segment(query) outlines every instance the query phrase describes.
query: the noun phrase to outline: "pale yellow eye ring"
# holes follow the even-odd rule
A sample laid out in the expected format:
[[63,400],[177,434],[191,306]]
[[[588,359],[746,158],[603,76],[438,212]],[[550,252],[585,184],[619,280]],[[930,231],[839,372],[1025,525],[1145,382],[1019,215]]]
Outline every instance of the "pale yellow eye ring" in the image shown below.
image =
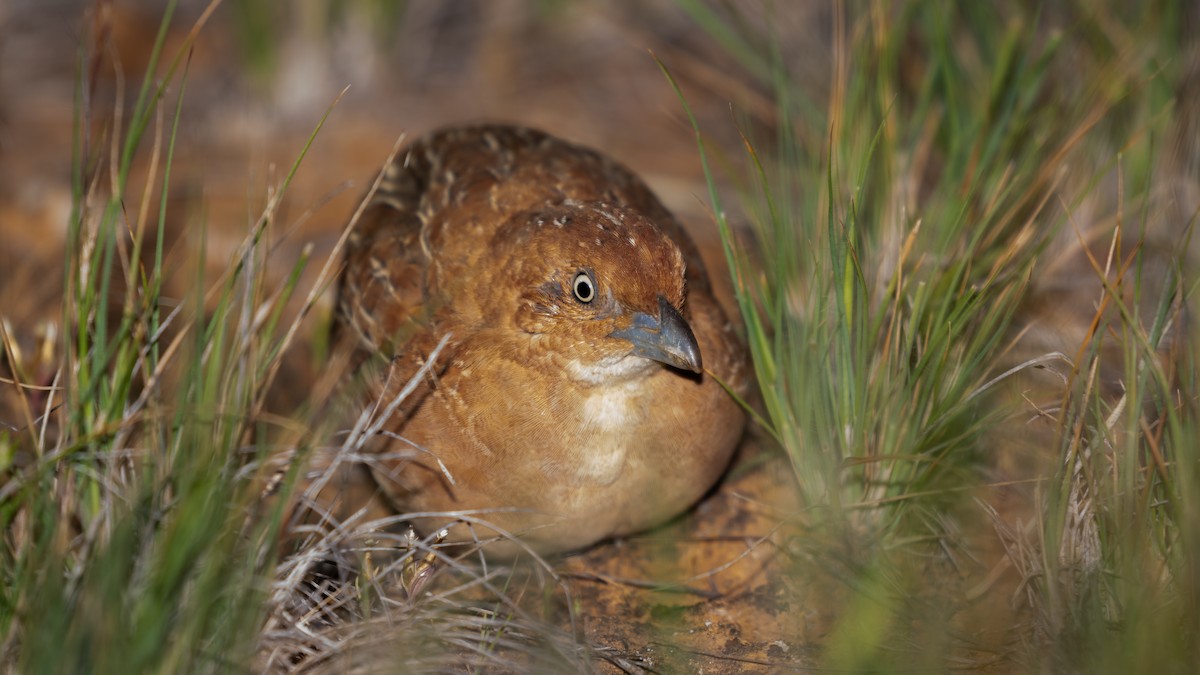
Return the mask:
[[590,274],[585,271],[580,271],[575,276],[572,282],[572,291],[576,300],[585,304],[591,303],[596,298],[596,288],[595,283]]

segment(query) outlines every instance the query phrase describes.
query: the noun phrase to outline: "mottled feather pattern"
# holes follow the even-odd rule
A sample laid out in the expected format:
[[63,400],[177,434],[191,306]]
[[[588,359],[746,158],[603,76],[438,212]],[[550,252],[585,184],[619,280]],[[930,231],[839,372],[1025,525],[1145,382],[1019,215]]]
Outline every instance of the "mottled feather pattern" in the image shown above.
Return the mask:
[[[338,333],[365,357],[377,353],[376,377],[397,391],[443,335],[454,335],[423,391],[390,422],[389,431],[434,453],[454,476],[453,486],[418,460],[376,471],[378,483],[400,512],[500,508],[492,517],[496,529],[517,533],[543,551],[569,550],[652,526],[690,506],[721,475],[741,434],[744,413],[714,379],[715,375],[744,395],[747,385],[744,349],[712,294],[707,271],[689,235],[636,176],[603,155],[528,128],[474,125],[443,130],[417,140],[388,167],[349,240],[338,302]],[[451,540],[467,541],[480,530],[452,526]],[[419,522],[423,528],[453,525],[450,517]],[[380,448],[402,441],[379,439]]]

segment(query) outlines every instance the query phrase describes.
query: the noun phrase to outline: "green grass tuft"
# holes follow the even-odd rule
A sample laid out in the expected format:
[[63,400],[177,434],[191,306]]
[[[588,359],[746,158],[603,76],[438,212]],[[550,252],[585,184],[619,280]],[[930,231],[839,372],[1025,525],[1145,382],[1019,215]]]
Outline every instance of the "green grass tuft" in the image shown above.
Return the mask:
[[[1004,447],[991,436],[1031,412],[1006,383],[1036,368],[1062,372],[1061,405],[1033,413],[1054,419],[1053,441],[1038,450],[1040,470],[1015,477],[1036,484],[1035,536],[1018,547],[1010,538],[1005,562],[1021,570],[1029,623],[1010,656],[1037,668],[1124,672],[1192,663],[1198,619],[1194,578],[1195,367],[1186,344],[1182,315],[1196,281],[1186,262],[1191,226],[1173,223],[1155,180],[1166,165],[1155,143],[1186,111],[1171,111],[1169,92],[1179,85],[1180,18],[1173,6],[1157,4],[1130,15],[1118,2],[1038,10],[938,3],[851,3],[832,10],[832,80],[818,87],[792,78],[776,29],[766,33],[699,2],[681,4],[775,93],[776,116],[769,124],[743,122],[745,155],[728,177],[754,232],[749,246],[735,237],[711,162],[716,152],[695,128],[772,434],[790,456],[806,506],[804,547],[820,560],[848,555],[850,595],[828,645],[828,666],[849,670],[960,666],[953,659],[895,650],[932,614],[911,609],[911,598],[940,593],[921,558],[979,546],[994,534],[963,535],[957,523],[980,523],[973,498],[987,494],[987,479]],[[1029,352],[1035,310],[1063,257],[1080,258],[1111,237],[1113,254],[1068,282],[1080,290],[1060,303],[1098,302],[1086,342],[1069,351]],[[1155,237],[1172,239],[1171,248],[1147,249]],[[1026,514],[1014,510],[995,518],[1013,524]],[[1080,225],[1080,214],[1116,214]],[[1104,191],[1116,180],[1122,190],[1117,201]]]
[[[262,497],[273,470],[268,461],[284,449],[302,455],[315,430],[297,419],[280,425],[259,413],[293,326],[280,320],[295,291],[303,259],[281,287],[268,287],[266,232],[273,205],[251,231],[224,278],[207,290],[201,264],[191,297],[173,301],[160,295],[168,273],[163,247],[170,173],[186,95],[187,55],[192,40],[217,3],[204,12],[159,81],[146,79],[126,120],[119,106],[108,124],[102,111],[78,106],[75,189],[67,258],[62,338],[56,346],[61,368],[33,423],[3,441],[24,459],[0,486],[0,589],[0,659],[21,672],[226,672],[246,667],[259,647],[282,512]],[[104,67],[98,45],[83,46],[81,73]],[[168,8],[146,72],[155,73],[173,3]],[[79,101],[91,101],[88,80],[80,80]],[[203,259],[204,231],[194,235]],[[146,177],[135,187],[133,174]]]

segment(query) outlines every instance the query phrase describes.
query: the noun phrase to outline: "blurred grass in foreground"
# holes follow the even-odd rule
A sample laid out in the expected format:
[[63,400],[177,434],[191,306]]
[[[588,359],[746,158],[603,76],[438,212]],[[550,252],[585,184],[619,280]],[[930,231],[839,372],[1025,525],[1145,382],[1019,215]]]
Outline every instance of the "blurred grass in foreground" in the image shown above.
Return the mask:
[[[833,73],[827,84],[794,80],[781,46],[783,27],[689,0],[682,5],[775,94],[774,120],[744,120],[745,158],[724,157],[700,141],[707,162],[726,167],[753,227],[753,247],[738,244],[715,183],[709,181],[772,432],[790,456],[806,506],[797,573],[810,575],[813,563],[852,589],[827,645],[826,666],[845,671],[967,667],[1005,661],[1048,672],[1187,672],[1200,634],[1195,351],[1183,319],[1197,280],[1187,254],[1197,209],[1161,186],[1187,170],[1188,159],[1162,150],[1164,140],[1192,144],[1179,134],[1200,111],[1171,106],[1187,75],[1187,16],[1174,3],[1052,3],[1036,8],[947,3],[836,3],[832,10]],[[1014,625],[992,627],[1008,634],[990,644],[960,631],[952,617],[970,602],[950,589],[965,572],[958,562],[998,536],[1019,579],[1014,598],[990,596],[983,602],[1021,604]],[[1036,503],[999,513],[987,501],[986,472],[1008,448],[990,435],[1025,425],[1039,469],[1013,478]],[[1069,257],[1077,263],[1057,315],[1076,320],[1084,339],[1066,349],[1029,352],[1029,336],[1044,329],[1028,318],[1058,264]],[[1026,387],[1024,401],[1006,382],[1035,368],[1058,374],[1057,387]],[[1039,435],[1027,418],[1052,420],[1052,433]]]
[[[76,119],[74,197],[68,238],[62,339],[54,346],[60,367],[49,389],[21,388],[26,427],[4,433],[1,443],[16,450],[0,490],[0,659],[18,672],[227,672],[245,667],[257,648],[281,515],[260,507],[268,477],[266,440],[301,452],[314,431],[302,418],[279,420],[262,415],[263,402],[292,334],[280,319],[293,294],[302,259],[282,287],[265,286],[272,214],[290,174],[217,283],[208,289],[198,261],[193,295],[176,302],[159,296],[165,276],[188,272],[171,268],[162,248],[175,143],[184,117],[188,48],[217,3],[209,5],[176,55],[161,53],[174,4],[169,4],[146,72],[155,73],[160,60],[167,64],[160,82],[148,76],[129,111],[93,109],[93,78],[99,68],[111,68],[100,42],[81,45]],[[18,383],[25,379],[6,335],[9,369]],[[202,229],[189,234],[202,262],[206,236]],[[94,37],[105,35],[105,12],[96,12]],[[130,177],[140,162],[146,183],[134,186]],[[36,392],[43,405],[30,404]]]

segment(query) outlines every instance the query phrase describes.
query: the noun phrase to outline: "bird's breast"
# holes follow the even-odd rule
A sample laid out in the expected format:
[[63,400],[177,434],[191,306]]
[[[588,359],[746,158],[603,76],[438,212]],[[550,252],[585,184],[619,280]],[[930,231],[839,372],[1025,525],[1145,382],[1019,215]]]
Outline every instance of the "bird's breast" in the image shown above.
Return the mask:
[[461,462],[484,456],[501,465],[506,475],[540,474],[540,479],[524,481],[531,485],[557,486],[551,491],[569,493],[585,487],[605,487],[616,483],[628,466],[630,455],[641,451],[646,444],[644,430],[649,416],[646,383],[663,366],[636,356],[623,357],[602,363],[582,363],[511,357],[518,350],[503,350],[507,355],[482,364],[459,363],[440,380],[431,412],[438,421],[431,423],[426,440],[431,448],[446,447],[449,433],[462,438],[466,443],[446,448]]
[[609,485],[616,481],[625,466],[627,454],[637,440],[637,430],[645,418],[645,410],[640,398],[636,381],[614,385],[594,387],[580,399],[575,417],[578,421],[566,469],[575,474],[577,482]]

